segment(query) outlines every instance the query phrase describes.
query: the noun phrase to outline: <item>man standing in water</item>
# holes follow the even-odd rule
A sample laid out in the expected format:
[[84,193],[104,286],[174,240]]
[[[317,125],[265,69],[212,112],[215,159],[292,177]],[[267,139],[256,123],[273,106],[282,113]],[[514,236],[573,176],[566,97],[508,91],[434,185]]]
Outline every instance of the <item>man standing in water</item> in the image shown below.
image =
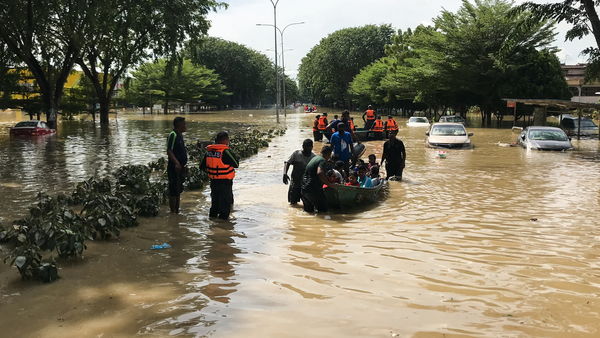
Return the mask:
[[324,146],[321,151],[321,155],[312,158],[307,165],[303,178],[301,193],[301,197],[305,212],[314,212],[316,207],[318,212],[327,212],[328,208],[327,203],[323,189],[323,185],[335,185],[327,179],[326,174],[332,165],[328,163],[332,154],[332,146]]
[[397,177],[399,181],[402,180],[403,171],[405,166],[406,156],[405,146],[404,146],[403,142],[396,137],[397,133],[392,132],[389,136],[389,140],[384,143],[381,164],[383,165],[384,161],[388,161],[385,166],[386,170],[386,180],[393,176]]
[[179,213],[180,201],[180,196],[183,191],[183,185],[186,173],[186,166],[188,159],[185,143],[183,137],[183,133],[187,131],[186,126],[185,118],[181,117],[176,117],[173,121],[173,130],[169,135],[167,141],[167,146],[168,164],[167,166],[168,182],[169,204],[171,213]]
[[228,220],[234,199],[233,198],[232,186],[235,175],[235,168],[239,168],[239,163],[236,155],[229,149],[229,137],[227,132],[219,132],[216,137],[215,144],[209,145],[205,156],[201,163],[200,168],[206,171],[210,180],[211,194],[211,207],[208,216],[212,218],[217,217],[224,220]]
[[[289,182],[288,201],[290,204],[295,205],[301,200],[301,194],[302,178],[308,163],[315,155],[312,151],[313,147],[313,141],[309,139],[304,139],[302,146],[302,150],[296,150],[284,164],[283,183],[287,185]],[[291,164],[293,168],[291,180],[287,173]]]
[[344,170],[349,173],[349,167],[351,158],[354,151],[352,135],[346,131],[346,126],[343,122],[339,122],[337,126],[338,131],[331,136],[331,144],[333,147],[334,153],[336,160],[344,162]]

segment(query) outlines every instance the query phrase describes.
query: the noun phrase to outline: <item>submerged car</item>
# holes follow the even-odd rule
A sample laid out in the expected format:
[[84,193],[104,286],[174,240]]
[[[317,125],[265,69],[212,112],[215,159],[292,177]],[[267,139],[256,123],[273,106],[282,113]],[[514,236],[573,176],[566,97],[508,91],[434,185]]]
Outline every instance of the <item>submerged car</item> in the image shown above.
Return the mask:
[[466,120],[462,117],[458,115],[450,115],[446,116],[441,116],[438,122],[443,123],[459,123],[464,125],[466,124]]
[[584,117],[581,118],[581,125],[579,128],[579,118],[575,116],[568,115],[564,115],[560,122],[560,127],[565,131],[568,136],[577,136],[579,133],[579,136],[591,136],[598,135],[599,129],[597,125],[590,118]]
[[41,121],[35,120],[31,120],[27,121],[18,122],[14,127],[10,128],[10,134],[16,136],[34,136],[52,134],[57,130],[49,128],[45,121]]
[[536,126],[532,126],[524,129],[521,133],[517,141],[521,146],[528,149],[561,151],[564,150],[572,149],[572,145],[569,138],[563,130],[555,127]]
[[430,130],[426,133],[427,137],[427,144],[429,147],[440,148],[468,148],[472,147],[470,138],[474,133],[467,133],[466,128],[461,123],[436,123],[431,126]]
[[428,119],[425,117],[410,117],[406,124],[409,127],[429,127],[430,124]]

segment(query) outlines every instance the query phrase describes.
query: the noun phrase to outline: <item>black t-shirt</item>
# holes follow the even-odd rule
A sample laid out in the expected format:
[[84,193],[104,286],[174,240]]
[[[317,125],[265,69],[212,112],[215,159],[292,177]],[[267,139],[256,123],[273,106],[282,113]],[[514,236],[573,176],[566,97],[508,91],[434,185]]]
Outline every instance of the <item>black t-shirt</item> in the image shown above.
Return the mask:
[[383,153],[387,162],[391,164],[400,164],[404,163],[406,155],[405,151],[405,147],[402,141],[398,140],[392,144],[389,140],[384,143],[383,149]]
[[[172,151],[175,156],[181,165],[182,166],[186,166],[188,159],[187,151],[182,134],[177,134],[174,130],[168,135],[167,146],[167,150]],[[168,165],[174,167],[175,164],[169,158]]]

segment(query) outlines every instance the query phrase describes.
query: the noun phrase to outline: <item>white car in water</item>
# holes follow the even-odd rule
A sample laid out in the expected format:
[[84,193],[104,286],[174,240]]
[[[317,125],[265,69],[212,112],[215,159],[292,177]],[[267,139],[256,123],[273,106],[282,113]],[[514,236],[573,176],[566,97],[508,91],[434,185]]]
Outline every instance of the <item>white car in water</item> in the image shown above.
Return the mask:
[[470,138],[474,133],[468,133],[464,125],[460,123],[434,123],[427,133],[427,146],[435,148],[471,148],[472,144]]
[[409,127],[429,127],[430,125],[429,120],[425,117],[410,117],[406,124]]

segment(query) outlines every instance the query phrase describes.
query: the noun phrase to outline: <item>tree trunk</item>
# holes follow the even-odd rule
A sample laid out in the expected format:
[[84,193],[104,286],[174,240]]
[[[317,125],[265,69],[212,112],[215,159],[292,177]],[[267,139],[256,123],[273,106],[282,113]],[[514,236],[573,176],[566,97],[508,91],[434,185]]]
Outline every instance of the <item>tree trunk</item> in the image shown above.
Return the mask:
[[100,97],[98,98],[100,109],[99,108],[100,118],[100,123],[104,125],[108,125],[110,123],[109,122],[110,100],[106,97]]
[[166,115],[167,113],[168,115],[168,112],[169,100],[165,98],[164,107],[163,113]]

